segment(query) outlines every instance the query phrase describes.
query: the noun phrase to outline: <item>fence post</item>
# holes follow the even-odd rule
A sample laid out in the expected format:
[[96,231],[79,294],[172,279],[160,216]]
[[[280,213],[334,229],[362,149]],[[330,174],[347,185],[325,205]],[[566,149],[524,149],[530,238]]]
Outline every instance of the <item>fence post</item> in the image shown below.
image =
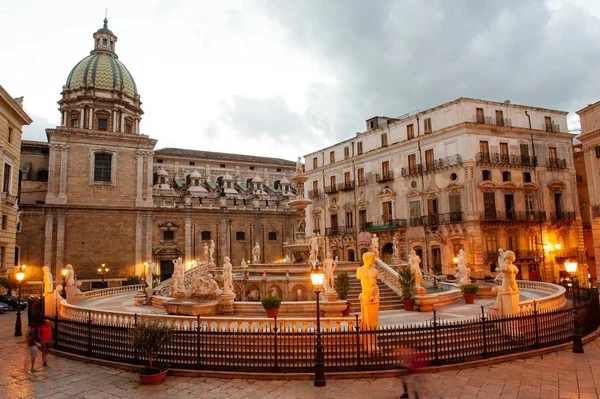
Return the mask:
[[356,352],[357,368],[359,371],[362,367],[361,364],[360,351],[361,347],[360,342],[360,329],[358,319],[358,314],[355,315],[355,319],[356,343]]
[[201,332],[200,321],[200,317],[201,316],[197,315],[197,328],[196,326],[197,334],[197,349],[196,354],[197,358],[196,363],[198,368],[201,368]]
[[482,324],[483,344],[483,358],[488,358],[487,345],[486,322],[487,319],[485,315],[485,311],[483,306],[481,306],[481,310],[482,314],[481,319]]
[[88,310],[88,322],[87,320],[88,326],[88,344],[86,356],[91,357],[92,353],[92,325],[91,314],[91,310]]
[[[134,348],[134,361],[133,361],[135,365],[139,364],[139,356],[138,349],[136,348]],[[137,326],[137,313],[134,313],[134,327]]]
[[533,302],[533,310],[535,329],[535,342],[534,347],[539,350],[540,345],[539,338],[539,334],[538,315],[537,304],[535,300]]
[[439,365],[440,361],[438,355],[438,330],[437,313],[435,309],[433,311],[433,322],[434,342],[434,354],[433,365]]
[[273,330],[274,338],[274,367],[275,371],[279,371],[278,360],[278,351],[277,334],[278,330],[277,323],[277,316],[275,316],[274,319],[274,326]]

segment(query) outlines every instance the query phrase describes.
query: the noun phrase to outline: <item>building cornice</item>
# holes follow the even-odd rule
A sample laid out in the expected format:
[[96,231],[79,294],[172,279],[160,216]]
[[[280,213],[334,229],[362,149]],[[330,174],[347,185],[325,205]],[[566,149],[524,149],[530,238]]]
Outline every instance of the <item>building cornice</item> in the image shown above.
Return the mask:
[[23,109],[10,95],[0,84],[0,99],[13,114],[18,118],[21,125],[30,125],[33,121],[29,116]]

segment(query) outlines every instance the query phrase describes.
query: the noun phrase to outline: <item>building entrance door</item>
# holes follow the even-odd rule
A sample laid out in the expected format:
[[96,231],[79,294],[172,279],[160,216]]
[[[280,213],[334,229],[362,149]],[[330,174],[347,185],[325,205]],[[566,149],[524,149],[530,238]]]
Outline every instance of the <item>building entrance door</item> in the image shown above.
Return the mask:
[[163,281],[171,277],[174,271],[174,265],[172,260],[161,260],[160,263],[160,281]]

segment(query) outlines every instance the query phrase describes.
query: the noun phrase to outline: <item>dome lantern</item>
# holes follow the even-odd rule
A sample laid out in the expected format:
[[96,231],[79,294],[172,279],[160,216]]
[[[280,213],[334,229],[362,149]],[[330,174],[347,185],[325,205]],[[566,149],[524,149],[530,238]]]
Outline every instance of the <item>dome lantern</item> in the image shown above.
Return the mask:
[[93,34],[94,42],[94,50],[91,51],[91,54],[93,54],[100,51],[105,52],[109,52],[113,54],[115,58],[118,58],[115,51],[116,44],[117,38],[113,33],[107,26],[108,22],[107,18],[105,18],[103,27],[97,31]]

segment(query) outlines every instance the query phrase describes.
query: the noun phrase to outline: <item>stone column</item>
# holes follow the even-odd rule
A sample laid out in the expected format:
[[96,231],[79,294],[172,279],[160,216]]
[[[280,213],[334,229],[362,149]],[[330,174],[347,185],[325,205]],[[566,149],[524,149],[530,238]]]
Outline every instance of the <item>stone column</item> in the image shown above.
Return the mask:
[[136,118],[135,123],[135,129],[134,133],[137,134],[141,133],[139,131],[139,126],[140,122],[139,118]]
[[82,106],[81,108],[80,115],[79,128],[85,128],[84,124],[85,118],[85,107]]
[[65,210],[60,210],[57,216],[57,226],[56,249],[56,261],[57,269],[65,265],[65,251],[64,253],[65,245]]
[[[191,216],[186,214],[185,221],[185,249],[184,260],[186,268],[189,263],[193,260],[192,249],[192,233]],[[218,260],[216,263],[218,264]]]
[[120,130],[121,132],[125,132],[125,115],[121,110],[121,123]]
[[149,206],[153,206],[152,186],[153,184],[153,151],[148,151],[147,156],[147,189],[146,200]]
[[[44,258],[43,262],[44,266],[47,266],[51,268],[52,263],[51,261],[53,246],[53,213],[47,213],[45,222],[44,243]],[[58,265],[56,270],[58,272]]]
[[114,110],[112,112],[112,130],[113,132],[117,132],[117,112],[118,111]]
[[58,203],[66,204],[67,200],[66,189],[67,167],[68,157],[68,151],[69,145],[60,145],[61,152],[60,167],[59,188]]
[[56,167],[55,166],[56,162],[55,157],[56,159],[56,148],[59,146],[55,144],[50,144],[49,147],[48,173],[47,192],[46,199],[46,203],[51,204],[55,203],[56,199],[55,186],[54,182],[55,182]]
[[89,111],[88,128],[91,129],[93,128],[93,107],[91,107],[90,106]]
[[142,257],[142,216],[139,211],[136,215],[136,220],[135,243],[135,276],[143,276],[144,272]]
[[143,168],[144,156],[144,151],[139,150],[136,152],[137,156],[137,160],[136,193],[136,206],[144,206],[144,201],[142,197],[143,187],[143,178],[144,172]]
[[153,258],[153,252],[152,254],[153,246],[153,219],[152,217],[149,213],[146,217],[146,246],[145,259],[144,261],[150,262]]

